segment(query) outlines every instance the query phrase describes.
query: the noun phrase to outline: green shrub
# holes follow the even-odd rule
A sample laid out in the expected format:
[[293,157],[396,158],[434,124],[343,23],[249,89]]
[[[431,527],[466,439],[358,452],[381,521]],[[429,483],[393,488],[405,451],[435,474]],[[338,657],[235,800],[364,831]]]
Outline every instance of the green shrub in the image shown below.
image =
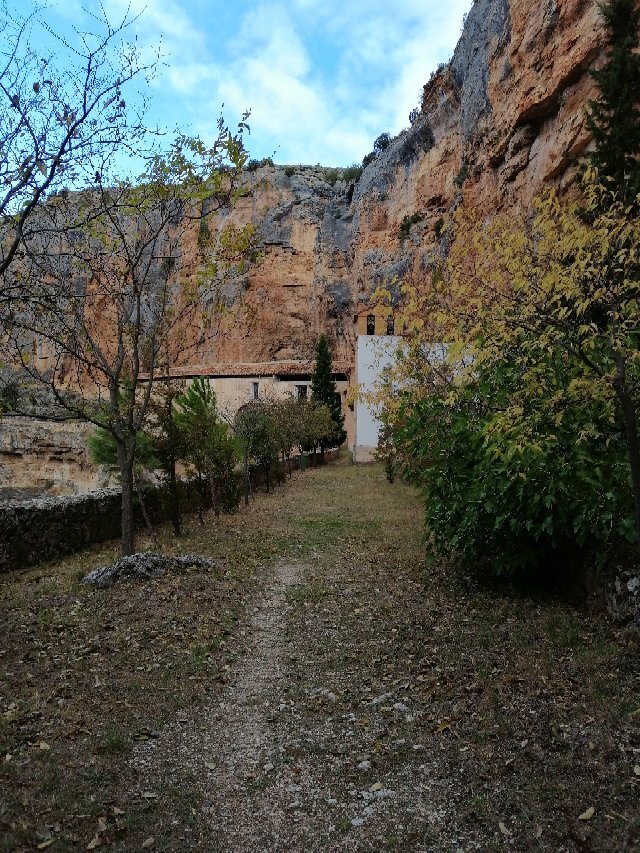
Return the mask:
[[361,176],[363,171],[363,167],[355,163],[350,166],[343,169],[342,172],[342,179],[348,182],[352,181],[357,183]]
[[374,142],[373,151],[378,154],[387,149],[390,145],[392,141],[391,135],[385,132],[379,135]]
[[[430,393],[412,404],[406,395],[394,420],[393,440],[403,474],[424,490],[426,526],[436,552],[456,552],[468,564],[497,574],[534,574],[554,565],[564,573],[572,561],[583,565],[587,559],[603,564],[612,545],[633,539],[634,523],[627,510],[632,504],[622,428],[599,402],[584,402],[567,413],[544,404],[557,378],[558,365],[549,365],[549,387],[541,391],[539,407],[532,406],[529,411],[510,410],[510,402],[523,380],[507,359],[491,376],[479,376],[451,391],[450,386],[438,393]],[[570,376],[560,376],[562,382],[570,381]]]
[[434,232],[437,239],[440,240],[442,236],[444,229],[445,224],[444,220],[441,216],[434,225]]
[[273,166],[274,163],[271,157],[268,157],[260,159],[251,159],[247,162],[245,166],[245,170],[251,172],[258,170],[260,168],[267,166]]
[[406,214],[401,223],[399,230],[399,239],[401,243],[409,236],[412,226],[423,219],[423,214],[416,212],[410,216]]
[[377,156],[376,153],[372,151],[363,158],[362,165],[363,169],[367,167],[369,164],[375,160]]

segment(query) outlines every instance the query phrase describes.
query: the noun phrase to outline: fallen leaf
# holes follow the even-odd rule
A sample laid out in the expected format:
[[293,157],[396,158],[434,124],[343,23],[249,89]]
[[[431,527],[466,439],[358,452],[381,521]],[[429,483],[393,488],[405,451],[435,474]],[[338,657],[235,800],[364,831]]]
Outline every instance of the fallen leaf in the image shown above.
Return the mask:
[[498,825],[501,833],[506,836],[510,836],[513,834],[501,820]]
[[51,750],[50,749],[50,745],[43,741],[39,743],[39,749],[45,751]]
[[99,836],[96,834],[93,838],[88,844],[86,848],[88,850],[93,850],[101,846],[102,846],[102,842]]
[[377,782],[372,785],[371,785],[369,791],[374,792],[382,790],[384,786],[381,782]]
[[142,792],[142,797],[146,799],[156,799],[158,798],[158,794],[154,792]]
[[541,826],[537,826],[534,833],[534,837],[538,840],[542,837],[543,831],[542,827]]
[[638,776],[640,776],[640,765],[636,765],[634,768],[634,774]]
[[153,846],[155,842],[155,841],[154,837],[148,837],[142,844],[142,848],[149,848]]
[[42,850],[47,848],[53,844],[53,839],[50,839],[45,841],[38,844],[37,847],[38,850]]
[[592,806],[587,809],[580,815],[579,815],[578,819],[583,821],[590,820],[593,816],[595,812],[595,808]]

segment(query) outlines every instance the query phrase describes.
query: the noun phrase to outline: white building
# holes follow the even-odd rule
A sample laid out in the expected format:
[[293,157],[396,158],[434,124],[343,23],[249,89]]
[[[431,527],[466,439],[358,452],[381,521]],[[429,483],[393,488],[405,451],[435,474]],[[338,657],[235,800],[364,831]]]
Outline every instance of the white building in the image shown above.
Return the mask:
[[355,404],[355,421],[354,440],[352,450],[354,463],[371,462],[378,446],[378,436],[381,423],[377,416],[376,406],[367,399],[368,395],[375,390],[375,385],[385,368],[393,365],[397,348],[402,339],[398,336],[390,335],[360,335],[357,340],[356,359],[356,380],[358,387],[358,394]]

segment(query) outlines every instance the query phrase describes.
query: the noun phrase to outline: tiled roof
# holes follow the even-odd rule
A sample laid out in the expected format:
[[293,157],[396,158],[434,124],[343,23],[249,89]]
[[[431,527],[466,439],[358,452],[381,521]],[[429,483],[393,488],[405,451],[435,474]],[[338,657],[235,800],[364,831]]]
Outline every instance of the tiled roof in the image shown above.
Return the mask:
[[[273,362],[247,363],[220,363],[209,365],[191,365],[172,368],[170,372],[170,378],[187,378],[199,376],[206,376],[214,378],[231,378],[276,376],[280,377],[310,375],[313,373],[315,362],[309,361],[271,361]],[[332,367],[332,374],[350,373],[353,366],[350,362],[342,361],[334,361]],[[156,374],[156,379],[166,378],[161,374]],[[142,379],[148,378],[143,374]]]

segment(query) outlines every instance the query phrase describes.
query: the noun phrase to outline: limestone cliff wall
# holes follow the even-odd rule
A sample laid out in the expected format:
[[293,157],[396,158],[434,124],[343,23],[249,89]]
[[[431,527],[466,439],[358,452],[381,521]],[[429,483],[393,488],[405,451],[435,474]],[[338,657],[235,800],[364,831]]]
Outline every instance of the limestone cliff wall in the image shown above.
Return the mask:
[[58,423],[23,417],[5,417],[0,422],[0,501],[43,494],[56,495],[67,495],[89,491],[98,487],[104,477],[98,468],[90,463],[86,440],[91,428],[87,425],[71,422]]
[[[311,357],[317,336],[324,330],[331,338],[336,359],[353,360],[354,340],[353,316],[379,284],[398,278],[424,275],[438,243],[436,223],[463,202],[487,213],[503,208],[526,206],[546,183],[567,187],[575,174],[575,159],[590,143],[584,116],[588,99],[594,96],[594,85],[588,70],[603,59],[603,32],[595,0],[542,0],[534,5],[524,0],[475,0],[451,62],[425,86],[419,117],[367,168],[355,186],[339,182],[331,186],[327,169],[266,167],[250,176],[250,193],[230,215],[219,217],[219,224],[254,222],[262,255],[244,276],[223,288],[226,312],[217,325],[216,335],[198,350],[197,360],[250,361]],[[399,229],[405,216],[417,218],[402,241]]]

